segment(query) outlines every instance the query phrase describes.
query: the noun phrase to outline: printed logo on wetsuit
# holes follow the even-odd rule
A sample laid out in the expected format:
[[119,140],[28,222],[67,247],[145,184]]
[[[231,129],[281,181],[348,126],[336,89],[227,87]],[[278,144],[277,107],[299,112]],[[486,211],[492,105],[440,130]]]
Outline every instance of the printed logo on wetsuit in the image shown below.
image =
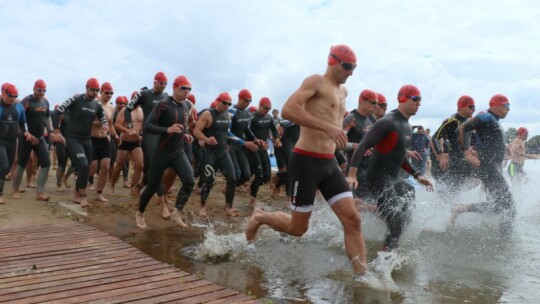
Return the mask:
[[298,189],[299,181],[295,181],[294,184],[293,192],[291,198],[291,203],[294,204],[295,204],[297,199],[297,195]]
[[85,158],[86,157],[84,153],[77,153],[76,156],[76,158]]
[[95,110],[90,108],[82,107],[82,110],[90,112],[95,113]]
[[8,121],[13,121],[14,120],[11,114],[9,114],[9,116],[7,118]]

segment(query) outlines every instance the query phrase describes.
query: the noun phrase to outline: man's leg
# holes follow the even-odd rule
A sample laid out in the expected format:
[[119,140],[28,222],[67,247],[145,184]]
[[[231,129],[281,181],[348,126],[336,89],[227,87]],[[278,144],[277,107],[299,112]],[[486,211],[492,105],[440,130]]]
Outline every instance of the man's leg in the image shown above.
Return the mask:
[[339,219],[344,229],[344,240],[346,253],[350,260],[354,271],[358,274],[362,274],[366,272],[366,252],[359,213],[356,208],[355,203],[352,197],[346,197],[337,201],[330,206]]

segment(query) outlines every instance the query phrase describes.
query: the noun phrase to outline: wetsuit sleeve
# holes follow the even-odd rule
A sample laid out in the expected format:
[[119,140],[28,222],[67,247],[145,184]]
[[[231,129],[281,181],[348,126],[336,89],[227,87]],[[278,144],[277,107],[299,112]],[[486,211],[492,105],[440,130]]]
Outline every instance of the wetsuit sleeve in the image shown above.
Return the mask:
[[134,109],[141,104],[142,96],[140,90],[131,100],[128,104],[125,109],[124,115],[128,128],[131,128],[132,124],[131,115],[132,110]]
[[405,159],[401,166],[401,168],[411,175],[416,178],[417,177],[422,174],[416,171],[416,170],[412,165],[408,157],[405,157]]
[[24,133],[28,131],[26,118],[24,106],[19,103],[17,103],[17,109],[19,117],[19,124],[20,128],[23,132]]
[[361,140],[358,146],[354,151],[351,161],[351,167],[357,168],[361,162],[364,156],[365,151],[373,147],[378,144],[389,134],[393,131],[395,131],[395,128],[391,120],[386,119],[377,121]]
[[446,141],[449,137],[449,132],[453,130],[456,130],[457,124],[457,119],[447,118],[435,133],[432,139],[433,146],[437,155],[443,153],[443,149],[440,145],[440,139],[442,138]]
[[105,115],[103,107],[98,103],[96,114],[97,117],[102,125],[107,125],[108,127],[108,122]]
[[154,108],[146,121],[144,128],[144,132],[148,132],[162,134],[167,134],[168,127],[159,126],[159,122],[163,113],[167,108],[163,106],[163,104],[162,103],[158,103]]
[[231,131],[232,123],[233,118],[236,113],[236,109],[232,108],[227,109],[230,115],[230,118],[229,127],[227,131],[227,139],[237,144],[244,145],[245,143],[246,142],[242,139],[238,137]]
[[[464,133],[467,134],[473,130],[475,130],[481,128],[483,123],[479,116],[477,116],[473,118],[468,120],[461,125],[460,128],[462,128]],[[469,136],[467,141],[467,136],[465,142],[460,144],[463,150],[467,149],[470,142],[470,136]]]

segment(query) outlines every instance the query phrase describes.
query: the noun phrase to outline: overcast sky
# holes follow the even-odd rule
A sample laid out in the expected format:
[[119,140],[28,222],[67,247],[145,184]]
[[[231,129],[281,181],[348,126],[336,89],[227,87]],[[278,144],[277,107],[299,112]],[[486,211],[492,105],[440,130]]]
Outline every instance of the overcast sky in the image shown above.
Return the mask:
[[422,106],[411,122],[435,129],[444,118],[455,112],[457,98],[465,93],[475,98],[478,110],[487,109],[489,98],[496,93],[506,94],[512,103],[511,111],[503,123],[505,127],[526,126],[534,136],[540,133],[539,111],[540,101],[540,5],[535,1],[461,1],[386,1],[382,0],[313,1],[203,1],[64,1],[0,0],[1,35],[0,52],[0,82],[11,82],[18,86],[21,97],[30,94],[34,81],[40,77],[48,83],[47,98],[54,104],[58,104],[74,94],[84,92],[85,81],[92,76],[112,83],[116,95],[126,95],[143,86],[151,86],[154,74],[161,70],[168,75],[170,84],[166,89],[170,93],[173,78],[183,74],[191,80],[198,108],[206,107],[220,92],[227,91],[236,99],[239,89],[248,88],[257,102],[263,96],[271,97],[274,107],[280,108],[307,75],[325,72],[328,51],[331,45],[343,43],[350,45],[357,53],[358,67],[347,82],[349,111],[356,107],[360,91],[367,88],[384,93],[392,109],[397,106],[396,94],[401,85],[409,83],[417,85],[423,94]]

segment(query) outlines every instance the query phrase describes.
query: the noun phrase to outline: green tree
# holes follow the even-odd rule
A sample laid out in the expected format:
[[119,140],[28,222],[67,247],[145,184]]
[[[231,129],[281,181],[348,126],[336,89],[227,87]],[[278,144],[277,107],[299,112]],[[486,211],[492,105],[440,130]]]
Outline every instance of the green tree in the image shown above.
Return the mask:
[[527,153],[532,154],[539,154],[540,152],[540,135],[538,135],[531,137],[525,144]]

